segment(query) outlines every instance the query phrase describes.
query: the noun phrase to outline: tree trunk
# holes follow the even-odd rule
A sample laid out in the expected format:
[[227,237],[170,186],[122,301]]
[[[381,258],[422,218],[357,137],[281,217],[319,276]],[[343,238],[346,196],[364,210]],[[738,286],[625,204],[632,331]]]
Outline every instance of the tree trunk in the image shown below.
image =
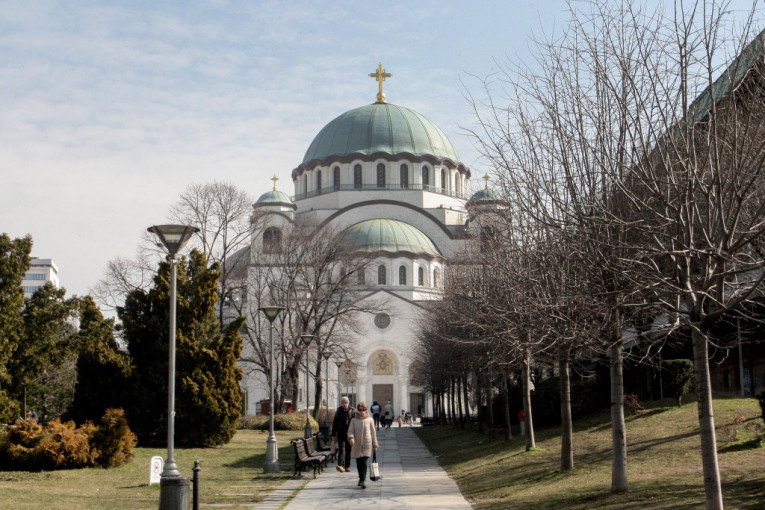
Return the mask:
[[485,389],[487,402],[489,430],[493,438],[496,428],[493,403],[494,390],[493,392],[493,381],[491,379],[489,383]]
[[465,419],[466,425],[468,430],[472,430],[472,425],[471,420],[469,400],[469,391],[467,382],[467,376],[463,375],[461,379],[464,400],[465,414]]
[[[462,419],[461,397],[460,396],[458,382],[456,378],[452,378],[451,385],[451,401],[450,399],[451,416],[452,420],[451,421],[452,425],[457,425],[457,409],[459,410],[459,425],[464,426]],[[457,398],[455,401],[455,390]],[[454,407],[457,405],[457,408]]]
[[536,448],[534,434],[530,389],[530,366],[531,356],[529,351],[527,348],[524,353],[523,366],[523,371],[522,380],[524,419],[526,427],[526,451]]
[[322,365],[323,361],[320,355],[318,361],[317,359],[315,382],[314,409],[312,415],[318,422],[319,418],[319,414],[321,407],[321,401],[323,393]]
[[510,381],[508,377],[504,376],[503,377],[505,388],[504,400],[503,405],[504,409],[505,431],[505,440],[512,440],[511,422],[510,401]]
[[706,509],[711,510],[723,510],[723,502],[718,463],[711,385],[708,361],[708,349],[707,340],[704,334],[694,328],[692,336],[694,359],[695,382],[698,395],[698,409],[704,482],[706,501]]
[[621,333],[619,332],[617,342],[609,348],[611,393],[612,445],[612,484],[611,491],[615,493],[622,493],[628,491],[627,465],[626,428],[624,414],[623,362],[622,356],[623,346],[621,339]]
[[573,444],[572,440],[573,436],[573,428],[571,410],[570,376],[569,363],[570,346],[562,343],[559,347],[559,373],[560,387],[561,435],[561,469],[566,470],[574,468]]
[[483,394],[482,381],[477,370],[475,373],[475,398],[477,411],[478,427],[479,431],[482,435],[485,431],[484,423],[481,414],[481,410],[483,402]]

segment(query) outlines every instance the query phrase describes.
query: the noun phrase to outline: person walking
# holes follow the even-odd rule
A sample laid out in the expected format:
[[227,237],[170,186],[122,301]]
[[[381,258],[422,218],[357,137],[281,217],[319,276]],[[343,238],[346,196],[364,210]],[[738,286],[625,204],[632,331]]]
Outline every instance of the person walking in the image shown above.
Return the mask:
[[358,484],[362,489],[366,489],[366,479],[369,460],[373,452],[378,449],[378,445],[374,421],[369,415],[367,411],[367,406],[365,402],[360,402],[357,407],[357,411],[355,416],[351,421],[348,430],[348,440],[352,446],[351,456],[356,459],[356,463],[359,476],[359,480]]
[[374,421],[376,430],[379,430],[380,426],[380,417],[382,409],[378,401],[374,400],[373,404],[370,408],[370,413],[371,411]]
[[348,440],[348,433],[349,425],[355,414],[355,410],[349,406],[349,399],[345,396],[341,398],[341,405],[337,409],[334,416],[331,435],[335,438],[337,449],[337,470],[341,472],[349,472],[351,459],[351,446]]
[[392,404],[390,400],[388,400],[386,405],[384,409],[384,413],[385,425],[386,429],[390,429],[393,419],[394,414],[394,410]]

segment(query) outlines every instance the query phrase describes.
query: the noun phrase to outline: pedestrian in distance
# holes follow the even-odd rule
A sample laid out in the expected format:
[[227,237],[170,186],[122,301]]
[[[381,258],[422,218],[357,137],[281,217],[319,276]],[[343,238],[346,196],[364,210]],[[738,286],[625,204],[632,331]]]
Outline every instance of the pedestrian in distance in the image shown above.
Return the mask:
[[366,402],[360,402],[357,407],[357,411],[355,417],[351,420],[348,431],[348,440],[352,446],[351,455],[356,461],[359,478],[358,486],[365,490],[366,486],[366,479],[370,457],[378,448],[377,436],[373,418],[368,413]]
[[341,472],[349,472],[351,457],[351,446],[348,440],[348,433],[349,425],[355,414],[355,410],[349,406],[349,399],[345,396],[341,398],[341,405],[337,409],[333,420],[332,431],[332,435],[335,439],[337,450],[337,470]]
[[378,401],[374,400],[373,404],[370,408],[370,413],[371,411],[374,421],[376,430],[379,430],[380,426],[380,417],[382,409]]
[[392,404],[390,400],[388,400],[385,406],[384,411],[384,415],[385,425],[386,429],[390,429],[393,419],[394,414],[394,410]]

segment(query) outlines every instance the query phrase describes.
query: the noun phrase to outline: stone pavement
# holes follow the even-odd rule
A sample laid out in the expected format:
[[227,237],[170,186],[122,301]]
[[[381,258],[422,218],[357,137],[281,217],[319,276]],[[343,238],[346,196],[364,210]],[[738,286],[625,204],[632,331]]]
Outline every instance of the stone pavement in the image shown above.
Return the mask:
[[336,464],[330,464],[324,473],[309,481],[286,507],[286,510],[334,510],[368,508],[391,510],[429,509],[436,510],[467,510],[471,508],[460,492],[456,484],[445,472],[409,426],[400,427],[394,425],[391,429],[378,431],[379,448],[377,455],[383,480],[375,482],[367,480],[367,489],[357,488],[358,476],[354,460],[351,461],[351,473],[342,473],[336,470]]

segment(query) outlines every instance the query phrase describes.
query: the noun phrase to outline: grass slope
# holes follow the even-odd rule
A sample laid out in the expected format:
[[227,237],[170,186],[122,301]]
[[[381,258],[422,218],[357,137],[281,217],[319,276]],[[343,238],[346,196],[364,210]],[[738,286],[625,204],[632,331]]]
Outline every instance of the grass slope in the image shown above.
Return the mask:
[[[148,486],[150,460],[155,454],[165,458],[168,450],[153,448],[136,448],[134,461],[118,468],[108,469],[93,468],[35,473],[16,471],[0,471],[0,509],[18,509],[156,509],[159,501],[159,485]],[[176,449],[176,461],[183,476],[191,477],[194,460],[200,460],[200,501],[205,504],[228,504],[235,506],[256,503],[267,492],[275,488],[291,475],[294,456],[289,440],[302,435],[294,431],[276,431],[282,470],[280,474],[263,474],[262,469],[265,458],[267,431],[239,430],[230,443],[221,448],[193,449]]]
[[[681,509],[704,508],[704,495],[696,403],[676,408],[667,400],[648,404],[645,412],[627,417],[629,493],[611,496],[611,439],[610,416],[605,413],[575,422],[574,447],[576,469],[566,472],[560,470],[560,436],[557,428],[536,431],[537,451],[525,452],[525,439],[517,436],[507,441],[446,426],[434,426],[415,430],[460,487],[475,509],[541,508],[546,509]],[[717,399],[714,404],[720,467],[725,505],[729,509],[765,509],[765,449],[752,440],[765,432],[757,401],[753,399]]]

